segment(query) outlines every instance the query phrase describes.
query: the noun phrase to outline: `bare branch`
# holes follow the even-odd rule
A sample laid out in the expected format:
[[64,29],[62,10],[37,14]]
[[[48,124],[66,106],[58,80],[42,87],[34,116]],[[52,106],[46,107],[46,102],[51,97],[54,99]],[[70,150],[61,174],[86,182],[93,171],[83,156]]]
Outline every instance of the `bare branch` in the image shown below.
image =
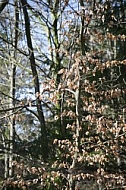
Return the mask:
[[9,2],[9,0],[1,0],[0,7],[0,13],[1,13]]

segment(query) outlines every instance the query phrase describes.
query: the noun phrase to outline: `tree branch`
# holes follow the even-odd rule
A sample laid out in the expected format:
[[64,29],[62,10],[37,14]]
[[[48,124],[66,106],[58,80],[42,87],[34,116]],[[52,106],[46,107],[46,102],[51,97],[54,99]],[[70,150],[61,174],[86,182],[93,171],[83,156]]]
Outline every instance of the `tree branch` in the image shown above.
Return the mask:
[[1,0],[0,7],[0,13],[1,13],[9,2],[9,0]]

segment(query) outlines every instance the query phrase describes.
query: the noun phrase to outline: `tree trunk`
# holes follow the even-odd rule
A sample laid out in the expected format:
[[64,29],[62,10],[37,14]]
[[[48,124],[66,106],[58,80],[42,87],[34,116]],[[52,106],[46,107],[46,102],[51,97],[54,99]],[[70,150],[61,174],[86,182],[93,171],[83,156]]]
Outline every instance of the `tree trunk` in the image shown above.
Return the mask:
[[32,44],[31,36],[30,31],[30,23],[29,16],[27,10],[27,1],[25,0],[21,0],[21,2],[23,10],[25,22],[25,29],[27,41],[27,43],[29,51],[29,56],[31,67],[33,77],[34,81],[35,94],[37,95],[38,94],[36,101],[38,116],[40,124],[41,130],[41,149],[43,160],[46,161],[48,157],[48,145],[46,129],[45,121],[43,112],[41,102],[39,98],[40,89],[39,82],[38,74],[37,72],[35,60],[33,47]]
[[[81,86],[80,88],[81,84],[80,85],[81,81],[80,76],[79,65],[77,69],[76,67],[78,79],[77,84],[77,88],[75,92],[76,109],[76,125],[75,140],[75,150],[72,162],[71,169],[71,170],[75,170],[73,169],[76,167],[78,152],[79,154],[80,138],[80,117],[79,119],[80,113],[79,114],[80,106],[80,96]],[[73,190],[73,187],[75,190],[74,186],[73,173],[70,174],[69,185],[69,189],[72,190]]]
[[[12,166],[13,158],[14,143],[15,139],[14,132],[15,125],[15,121],[13,113],[13,109],[11,112],[10,125],[10,143],[9,160],[9,177],[12,177],[13,175],[13,164]],[[10,98],[11,96],[10,103],[10,107],[15,107],[15,97],[16,81],[15,83],[16,77],[16,66],[13,62],[12,60],[12,72],[10,78]],[[19,19],[19,15],[18,4],[17,0],[15,0],[15,34],[14,49],[15,47],[14,52],[14,56],[13,56],[16,61],[17,59],[17,52],[16,52],[18,40],[18,31]]]

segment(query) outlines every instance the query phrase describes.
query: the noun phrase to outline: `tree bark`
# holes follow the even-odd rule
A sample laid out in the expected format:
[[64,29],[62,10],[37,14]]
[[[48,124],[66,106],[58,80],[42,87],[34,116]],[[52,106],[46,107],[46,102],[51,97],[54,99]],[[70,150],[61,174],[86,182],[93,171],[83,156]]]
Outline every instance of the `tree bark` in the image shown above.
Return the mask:
[[[30,23],[29,16],[27,10],[27,1],[25,0],[21,0],[21,2],[23,10],[25,22],[25,29],[27,41],[27,43],[29,51],[29,56],[31,68],[34,81],[35,94],[40,93],[40,91],[39,80],[37,71],[36,66],[34,54],[34,50],[33,49],[31,37],[30,30]],[[39,96],[38,95],[36,102],[37,106],[37,110],[40,123],[41,129],[41,148],[43,160],[46,161],[48,157],[48,148],[47,137],[45,121],[43,112],[41,102],[39,98]]]
[[[85,55],[85,33],[84,22],[84,18],[85,12],[83,8],[82,10],[81,23],[80,34],[81,48],[82,55]],[[80,6],[83,7],[84,7],[84,4],[83,0],[80,0]]]
[[[13,110],[9,111],[11,112],[10,123],[10,145],[9,149],[10,147],[9,156],[9,177],[12,177],[13,175],[13,164],[12,166],[13,159],[14,145],[15,137],[14,133],[15,129],[15,121],[14,117]],[[11,59],[12,64],[11,67],[12,70],[10,78],[10,84],[11,82],[10,89],[10,107],[15,107],[15,97],[16,81],[16,66]],[[17,59],[17,50],[18,38],[19,22],[19,15],[18,4],[17,0],[15,0],[15,31],[14,48],[14,54],[13,56],[16,61]]]
[[[5,165],[4,174],[5,180],[8,176],[8,152],[6,149],[8,146],[6,143],[6,141],[4,141],[4,146],[5,150],[6,150],[5,152],[4,163]],[[0,7],[0,13],[1,13],[9,2],[9,0],[1,0]],[[6,186],[5,189],[6,190]],[[5,140],[5,139],[4,138],[4,140]]]
[[[80,76],[79,65],[77,69],[76,67],[78,77],[77,86],[77,88],[75,92],[75,96],[76,108],[76,125],[75,140],[75,150],[73,158],[71,168],[70,166],[72,172],[73,169],[74,170],[76,166],[78,153],[79,153],[80,139],[80,110],[79,112],[80,108],[80,101],[81,85],[81,81]],[[74,174],[71,172],[69,182],[69,189],[72,190],[76,187],[74,187],[74,183],[73,176]]]

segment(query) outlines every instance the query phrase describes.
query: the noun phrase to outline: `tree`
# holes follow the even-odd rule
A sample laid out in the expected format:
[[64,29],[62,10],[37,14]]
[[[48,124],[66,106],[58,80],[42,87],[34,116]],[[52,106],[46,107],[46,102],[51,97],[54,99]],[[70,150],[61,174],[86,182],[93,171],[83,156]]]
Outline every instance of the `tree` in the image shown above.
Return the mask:
[[48,149],[46,129],[45,125],[45,121],[42,108],[41,102],[39,98],[40,89],[39,84],[39,80],[36,68],[35,58],[34,55],[34,51],[32,45],[31,37],[30,32],[30,22],[26,6],[27,4],[27,2],[22,0],[21,2],[22,4],[24,15],[25,22],[25,26],[27,42],[28,47],[29,51],[31,68],[33,77],[35,90],[35,94],[38,96],[36,101],[38,116],[40,122],[41,130],[41,139],[42,153],[44,161],[46,161],[46,160],[48,156]]

